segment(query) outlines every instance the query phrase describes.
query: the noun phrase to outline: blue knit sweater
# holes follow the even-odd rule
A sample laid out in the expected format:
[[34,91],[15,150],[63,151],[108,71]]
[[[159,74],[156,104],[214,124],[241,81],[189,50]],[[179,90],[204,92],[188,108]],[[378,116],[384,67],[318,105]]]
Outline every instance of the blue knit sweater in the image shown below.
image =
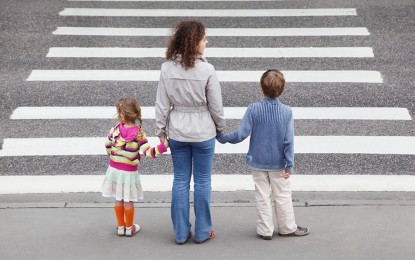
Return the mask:
[[248,152],[246,158],[247,163],[252,169],[267,170],[280,170],[285,169],[289,172],[292,172],[294,165],[294,125],[292,112],[292,108],[282,103],[277,99],[264,98],[262,101],[250,104],[248,107],[237,131],[229,134],[217,136],[217,140],[222,143],[238,143],[250,136],[250,143]]

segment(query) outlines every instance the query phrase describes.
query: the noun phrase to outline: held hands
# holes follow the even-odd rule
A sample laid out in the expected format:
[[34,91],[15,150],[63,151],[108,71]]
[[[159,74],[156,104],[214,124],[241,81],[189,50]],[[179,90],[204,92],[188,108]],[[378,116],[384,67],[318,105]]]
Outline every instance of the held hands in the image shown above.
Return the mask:
[[169,148],[169,143],[167,138],[165,138],[163,143],[166,148]]
[[161,143],[167,148],[169,148],[169,144],[167,136],[164,135],[164,136],[159,137],[160,143]]
[[224,137],[224,135],[219,133],[216,135],[216,140],[221,143],[223,144],[227,143],[226,142],[223,137]]

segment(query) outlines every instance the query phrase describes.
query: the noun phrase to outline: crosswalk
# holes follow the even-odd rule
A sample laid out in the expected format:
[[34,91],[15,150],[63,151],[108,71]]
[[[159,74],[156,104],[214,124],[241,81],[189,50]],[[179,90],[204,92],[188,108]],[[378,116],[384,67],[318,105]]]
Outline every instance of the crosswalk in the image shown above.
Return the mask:
[[[151,81],[158,82],[161,73],[157,70],[33,70],[27,80],[30,81],[142,81],[146,82]],[[314,71],[309,70],[303,71],[283,71],[286,82],[333,82],[356,83],[382,83],[383,80],[379,71],[366,71],[336,70]],[[216,71],[220,82],[257,82],[264,71]]]
[[[415,155],[415,137],[389,136],[296,136],[294,148],[296,154],[398,154]],[[97,155],[106,155],[106,151],[102,147],[102,143],[105,143],[106,137],[70,137],[66,138],[8,138],[4,140],[3,148],[0,152],[0,156],[42,156]],[[248,151],[249,143],[249,137],[242,142],[234,145],[218,143],[215,148],[215,154],[244,154]],[[149,142],[156,145],[159,137],[149,137]]]
[[[238,58],[301,58],[334,57],[355,58],[374,57],[372,48],[368,47],[330,47],[326,48],[322,47],[317,47],[315,48],[210,48],[206,50],[204,54],[208,57],[223,58],[233,57]],[[165,48],[102,48],[80,47],[54,47],[49,49],[47,57],[83,58],[151,58],[156,57],[161,58],[165,57]]]
[[[333,28],[327,27],[325,28],[206,28],[206,33],[212,37],[216,36],[223,37],[255,37],[253,36],[262,37],[276,37],[321,36],[366,36],[371,35],[366,27],[335,27]],[[124,28],[102,27],[57,27],[56,31],[51,32],[55,35],[72,35],[95,36],[168,36],[172,33],[170,28]]]
[[[143,46],[127,47],[105,46],[106,40],[121,37],[133,40],[141,37],[145,39],[168,37],[171,33],[171,20],[162,20],[171,17],[176,19],[192,17],[200,19],[219,19],[226,24],[228,18],[255,19],[265,18],[286,19],[323,19],[327,17],[359,17],[357,8],[334,8],[230,9],[204,8],[158,9],[157,4],[161,2],[180,2],[176,1],[153,1],[156,9],[124,8],[124,2],[144,2],[139,0],[67,0],[67,6],[57,14],[64,22],[71,21],[70,27],[61,23],[50,33],[55,37],[76,37],[81,41],[85,39],[85,46],[74,46],[70,40],[63,41],[67,46],[51,46],[45,54],[45,59],[60,64],[59,69],[33,68],[25,81],[35,84],[55,82],[73,85],[87,83],[92,85],[105,82],[121,88],[123,82],[156,86],[160,73],[158,69],[138,66],[134,69],[84,69],[77,69],[64,63],[74,58],[80,63],[93,59],[98,63],[102,61],[111,65],[111,60],[120,59],[139,61],[163,61],[165,49],[163,40],[156,46]],[[278,60],[288,60],[293,64],[300,64],[303,59],[311,59],[317,63],[321,61],[351,61],[341,69],[328,67],[322,62],[318,70],[282,68],[287,84],[294,83],[306,88],[310,82],[321,86],[345,86],[355,84],[375,89],[386,84],[383,73],[379,68],[360,65],[377,57],[372,46],[341,46],[329,44],[332,37],[370,37],[371,33],[364,25],[337,27],[300,27],[278,28],[278,24],[259,23],[263,28],[229,27],[207,27],[207,35],[216,39],[227,39],[248,37],[288,39],[294,43],[298,37],[320,37],[325,46],[260,46],[215,46],[215,42],[210,42],[205,54],[208,60],[212,58],[223,66],[230,59],[235,60],[254,59],[256,64],[273,60],[278,68]],[[327,135],[323,130],[320,135],[296,135],[295,150],[297,155],[329,158],[331,168],[339,156],[353,156],[354,160],[365,160],[369,156],[382,156],[379,158],[415,158],[415,137],[403,135],[392,136],[388,135]],[[18,161],[20,157],[41,158],[60,158],[78,156],[105,156],[103,145],[106,136],[72,136],[62,137],[48,136],[4,138],[0,156]],[[362,124],[369,122],[402,122],[413,121],[407,107],[373,106],[366,104],[359,106],[342,106],[339,99],[340,106],[329,106],[317,103],[313,107],[296,104],[292,105],[295,120],[358,122]],[[311,181],[304,169],[295,179],[299,186],[293,190],[330,190],[334,187],[338,191],[363,190],[392,190],[415,191],[415,186],[407,183],[415,177],[406,174],[404,183],[402,176],[389,176],[378,183],[375,176],[359,175],[359,169],[352,171],[333,176],[328,174],[314,175],[318,181],[324,181],[325,185],[305,185]],[[10,116],[10,121],[29,120],[72,120],[74,127],[84,120],[113,120],[115,115],[114,107],[108,106],[18,106]],[[221,164],[216,166],[216,182],[235,183],[244,183],[228,190],[253,189],[247,184],[248,170],[242,170],[241,174],[230,174],[221,157],[241,163],[249,145],[249,138],[240,144],[217,144],[216,153]],[[242,70],[235,70],[230,62],[229,68],[216,70],[223,89],[229,84],[256,84],[266,67],[261,70],[256,66]],[[161,18],[162,27],[121,27],[105,26],[106,21],[129,19]],[[37,190],[17,188],[26,179],[32,181],[42,176],[15,176],[13,180],[8,176],[0,176],[0,183],[7,183],[8,193],[19,193],[42,192],[41,188]],[[225,108],[225,119],[232,121],[241,119],[249,102],[240,107],[229,103]],[[143,119],[154,122],[154,106],[142,106]],[[101,37],[103,46],[88,46],[89,37]],[[150,97],[144,104],[155,104],[155,88],[149,88]],[[151,178],[163,178],[163,175],[156,175],[145,171],[144,166],[142,174],[152,182]],[[78,179],[74,177],[73,185],[65,188],[65,192],[75,192]],[[358,184],[369,180],[379,186],[365,188]],[[96,95],[106,95],[102,85],[96,85]],[[99,17],[102,26],[87,22],[94,17]],[[103,2],[110,2],[114,8],[98,7]],[[226,185],[214,186],[213,190],[226,190]],[[94,7],[78,7],[89,2],[95,2]],[[157,144],[157,137],[149,136],[150,143]],[[87,180],[101,177],[95,175],[83,176]],[[89,187],[85,191],[97,191],[98,187]],[[193,2],[192,7],[203,1],[183,1]],[[314,165],[301,165],[305,169]],[[415,169],[405,169],[405,174]],[[63,174],[63,179],[72,177]],[[147,190],[158,190],[154,186]],[[252,89],[250,95],[259,89]],[[52,174],[45,173],[42,178]],[[210,2],[227,2],[216,0]],[[76,7],[71,6],[76,2]]]
[[58,15],[65,16],[83,16],[118,17],[284,17],[323,16],[357,16],[355,8],[347,8],[307,9],[121,9],[99,8],[66,8]]
[[[322,176],[292,175],[292,189],[296,191],[342,191],[346,192],[367,191],[379,192],[388,191],[415,191],[412,183],[413,177],[408,175],[398,176],[392,176],[384,175],[380,176],[366,175],[361,176],[355,175],[326,175]],[[6,176],[0,177],[0,194],[23,193],[60,193],[83,192],[98,192],[100,187],[96,184],[102,182],[102,176],[98,175],[59,175],[57,176]],[[248,175],[239,175],[236,179],[234,175],[212,175],[212,190],[217,191],[230,191],[253,190],[252,181],[252,177]],[[156,192],[166,192],[171,191],[172,175],[142,175],[141,178],[145,191]],[[190,189],[193,191],[193,184]]]
[[[412,120],[408,110],[409,109],[396,107],[292,107],[293,115],[295,120],[303,119],[328,120]],[[13,111],[10,119],[15,120],[30,119],[34,120],[43,119],[114,119],[116,116],[116,111],[114,107],[94,107],[90,106],[80,107],[61,107],[56,106],[52,107],[19,107]],[[224,115],[226,119],[242,119],[247,107],[224,107]],[[155,107],[141,107],[142,111],[142,119],[155,119]]]

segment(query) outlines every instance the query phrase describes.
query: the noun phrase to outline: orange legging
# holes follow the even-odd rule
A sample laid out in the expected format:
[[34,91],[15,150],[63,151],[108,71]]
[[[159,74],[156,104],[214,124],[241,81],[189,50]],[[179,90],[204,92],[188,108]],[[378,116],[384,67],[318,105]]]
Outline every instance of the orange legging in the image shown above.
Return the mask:
[[117,220],[117,223],[119,227],[121,227],[125,226],[124,213],[124,206],[116,206],[114,207]]
[[130,227],[133,225],[134,219],[134,204],[131,202],[127,202],[121,201],[121,203],[117,200],[115,207],[114,206],[118,226],[123,226]]

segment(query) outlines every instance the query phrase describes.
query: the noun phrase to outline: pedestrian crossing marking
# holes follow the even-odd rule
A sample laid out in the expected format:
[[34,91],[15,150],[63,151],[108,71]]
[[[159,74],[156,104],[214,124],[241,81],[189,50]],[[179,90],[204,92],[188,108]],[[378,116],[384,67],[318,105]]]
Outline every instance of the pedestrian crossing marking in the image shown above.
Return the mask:
[[[26,81],[147,81],[159,81],[160,75],[160,70],[33,70]],[[318,71],[314,70],[302,71],[282,71],[287,82],[319,82],[366,83],[384,83],[380,72],[376,71],[350,70],[324,70]],[[264,71],[216,71],[220,82],[258,82]]]
[[[330,120],[412,120],[409,112],[407,108],[389,107],[292,107],[294,119],[299,120],[299,119]],[[112,119],[116,118],[116,111],[114,107],[106,106],[99,107],[95,106],[65,107],[60,107],[55,106],[51,107],[17,107],[9,118],[13,120],[31,119],[33,120],[44,119]],[[247,107],[224,107],[224,113],[225,119],[242,119]],[[142,106],[141,108],[142,119],[155,119],[155,108]]]
[[357,14],[355,8],[345,8],[295,9],[126,9],[82,8],[66,8],[58,14],[64,16],[92,16],[115,17],[245,17],[293,17],[316,16],[356,16]]
[[[294,152],[298,154],[374,154],[415,155],[415,137],[411,136],[296,136]],[[0,157],[21,156],[59,156],[82,155],[105,155],[106,151],[104,145],[106,137],[65,137],[63,138],[6,138],[0,151]],[[217,142],[215,152],[217,154],[244,154],[248,151],[249,143],[249,137],[242,142],[237,144],[221,144]],[[159,143],[158,137],[148,137],[149,142],[153,147]]]
[[[252,37],[279,37],[283,36],[287,37],[292,36],[366,36],[371,35],[366,27],[328,27],[326,28],[206,28],[206,33],[208,37],[241,37],[245,36]],[[169,36],[173,33],[171,28],[124,28],[102,27],[59,27],[52,33],[55,35],[70,35],[93,36]]]
[[[392,191],[415,192],[415,176],[409,175],[294,175],[290,177],[292,191],[342,191],[346,192],[363,191]],[[45,193],[64,193],[87,192],[100,192],[100,188],[104,178],[104,173],[101,175],[57,175],[53,176],[49,175],[35,176],[0,176],[0,194],[22,194]],[[211,184],[213,192],[236,191],[253,191],[255,188],[251,175],[217,174],[213,174]],[[171,192],[173,180],[173,175],[139,175],[145,192]],[[190,185],[190,190],[194,190],[193,179]]]
[[[85,8],[65,8],[59,15],[66,16],[158,17],[246,17],[357,16],[356,8],[300,9],[121,9]],[[414,155],[415,139],[411,136],[296,136],[295,153],[312,154],[393,154]],[[75,155],[105,155],[103,144],[105,137],[69,137],[67,138],[9,138],[4,140],[0,156],[14,156]],[[306,186],[292,186],[293,190],[306,191],[329,190],[338,191],[347,190],[351,191],[400,190],[415,191],[413,177],[399,179],[395,176],[347,176],[332,175],[314,176],[293,176],[293,181]],[[412,120],[407,108],[376,107],[293,107],[294,119],[374,120]],[[27,80],[32,81],[124,81],[150,81],[155,82],[159,80],[160,71],[120,70],[34,70]],[[257,37],[330,36],[366,36],[371,35],[366,27],[335,27],[331,28],[207,28],[207,36],[231,37],[246,36]],[[114,107],[19,107],[11,114],[11,119],[78,119],[77,113],[84,118],[95,118],[99,116],[109,119],[115,116]],[[379,71],[342,70],[329,70],[313,71],[284,71],[288,82],[333,82],[356,83],[384,83]],[[100,27],[57,27],[53,35],[116,36],[170,36],[172,31],[170,28],[122,28]],[[324,50],[326,57],[351,57],[374,58],[373,49],[369,47],[339,47],[336,53],[328,55],[327,51],[332,47],[318,48],[267,48],[269,50],[284,49],[272,57],[321,57],[317,50]],[[220,82],[258,82],[263,71],[217,71]],[[223,187],[230,187],[230,183],[239,183],[231,189],[241,190],[240,177],[250,190],[254,189],[250,175],[236,176],[213,177],[213,190],[222,190],[215,185],[215,181]],[[217,51],[221,48],[209,48],[205,50],[208,57],[250,57],[254,58],[267,57],[260,53],[250,54],[245,50],[253,48],[222,48],[225,51],[231,49],[239,52],[233,55],[229,53],[208,54],[209,51]],[[244,154],[248,150],[249,138],[242,143],[235,145],[228,144],[224,145],[217,143],[217,153],[230,154]],[[150,190],[159,183],[163,183],[165,191],[171,191],[171,175],[156,176],[152,179],[147,175],[142,178],[144,183],[152,183]],[[60,176],[80,178],[71,182],[76,183],[65,192],[77,192],[72,188],[82,183],[95,184],[94,192],[103,178],[99,176]],[[225,118],[230,119],[240,119],[247,108],[240,107],[225,107]],[[22,192],[37,193],[29,188],[38,188],[40,193],[49,184],[37,186],[32,184],[38,180],[22,180],[30,185]],[[89,48],[88,56],[78,57],[107,57],[99,54],[100,50],[109,50],[109,48]],[[71,57],[59,53],[70,48],[52,48],[48,57]],[[154,119],[154,107],[143,107],[144,119]],[[139,2],[143,0],[92,0],[90,1]],[[114,57],[123,57],[125,49],[118,48]],[[361,53],[344,56],[347,51],[360,49]],[[21,147],[30,147],[27,155],[20,155]],[[148,137],[153,146],[158,143],[158,137]],[[0,185],[7,185],[6,179],[0,179]],[[297,56],[285,52],[292,49]],[[303,53],[313,50],[313,56]],[[59,177],[57,176],[27,176],[31,177]],[[165,55],[151,54],[155,57],[162,57]],[[129,53],[138,49],[128,48]],[[139,53],[135,57],[147,57]],[[25,186],[14,184],[13,188]],[[347,181],[346,177],[351,177],[351,183]],[[7,189],[0,187],[0,193]],[[66,183],[62,178],[58,183]],[[173,0],[155,0],[159,1],[175,1]],[[94,55],[91,50],[98,51]],[[155,191],[161,191],[159,186]],[[398,182],[400,186],[394,186]]]
[[[216,58],[373,58],[374,55],[372,47],[307,47],[285,48],[218,48],[210,47],[205,50],[204,55],[207,58],[213,57]],[[51,47],[46,57],[92,58],[165,58],[166,48],[129,48],[107,47]]]
[[[204,1],[213,2],[251,2],[254,0],[68,0],[66,1],[75,2],[206,2]],[[288,1],[286,0],[255,0],[255,2],[268,2],[272,1],[281,2]]]

